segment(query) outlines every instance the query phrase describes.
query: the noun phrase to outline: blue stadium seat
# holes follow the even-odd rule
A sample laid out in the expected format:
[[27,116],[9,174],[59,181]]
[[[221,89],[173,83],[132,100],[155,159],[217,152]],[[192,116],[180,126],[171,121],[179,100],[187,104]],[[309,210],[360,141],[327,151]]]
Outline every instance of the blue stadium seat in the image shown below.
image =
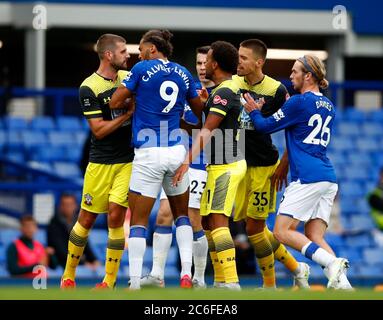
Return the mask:
[[9,130],[9,131],[18,130],[24,130],[28,129],[28,123],[26,119],[25,118],[15,117],[6,117],[5,116],[4,121],[5,128]]
[[358,248],[371,247],[373,243],[373,241],[370,236],[369,234],[360,234],[362,235],[357,235],[347,236],[346,239],[346,243],[352,250],[356,251],[355,248]]
[[30,125],[31,129],[35,130],[36,131],[41,131],[45,132],[52,131],[56,129],[55,123],[51,117],[45,116],[39,116],[34,118],[33,118]]
[[75,139],[74,135],[70,132],[52,131],[53,132],[49,132],[48,135],[49,143],[53,146],[73,146],[75,143]]
[[143,260],[143,264],[149,268],[151,269],[153,261],[153,247],[151,246],[147,246],[145,252]]
[[180,270],[175,266],[169,266],[165,267],[164,277],[166,278],[171,277],[169,278],[178,277],[180,276]]
[[167,258],[166,265],[166,267],[171,266],[177,266],[179,258],[179,251],[177,246],[172,246],[169,251]]
[[44,132],[33,131],[27,130],[29,131],[23,131],[21,132],[21,136],[24,146],[25,150],[32,151],[35,147],[42,146],[46,146],[47,138],[47,137]]
[[358,138],[356,141],[356,145],[358,149],[361,153],[364,152],[369,152],[380,151],[380,147],[379,141],[373,138]]
[[83,175],[77,164],[65,162],[54,162],[53,164],[54,172],[60,176],[62,177],[69,178],[79,178]]
[[[16,163],[23,164],[24,164],[25,160],[25,157],[23,152],[15,151],[11,151],[6,153],[6,158],[11,161]],[[23,171],[16,167],[11,165],[5,165],[5,174],[9,176],[16,177],[21,177],[25,175]]]
[[343,136],[352,136],[352,137],[361,135],[360,134],[359,126],[357,123],[351,122],[344,122],[338,124],[337,129],[338,134],[342,135]]
[[369,231],[373,229],[374,229],[374,224],[370,216],[369,216],[361,214],[357,215],[353,215],[350,217],[350,221],[352,225],[352,229],[354,230]]
[[325,236],[325,239],[329,244],[331,246],[339,247],[344,245],[344,241],[342,236],[338,234],[331,233],[327,233]]
[[[361,125],[361,131],[365,136],[370,137],[382,137],[383,135],[383,125],[379,123],[375,123],[367,122]],[[382,118],[382,122],[383,124],[383,120]]]
[[0,264],[0,278],[5,278],[9,277],[9,274],[5,266],[4,266]]
[[4,149],[2,148],[6,145],[7,137],[6,133],[1,128],[0,130],[0,149]]
[[328,148],[329,152],[340,151],[351,151],[355,149],[355,144],[352,138],[345,136],[340,136],[336,137],[332,137]]
[[7,247],[6,247],[2,244],[0,244],[0,265],[4,264],[6,261],[6,253]]
[[381,267],[376,266],[364,265],[363,267],[359,268],[359,276],[363,278],[376,277],[381,277],[382,273],[382,271]]
[[104,252],[106,247],[108,238],[108,232],[105,230],[96,229],[92,229],[92,230],[89,235],[89,240],[92,246],[92,247],[100,244],[104,246]]
[[8,131],[6,134],[6,149],[9,151],[20,151],[20,152],[24,151],[23,141],[21,135],[19,131]]
[[30,160],[34,161],[49,162],[58,161],[62,161],[66,160],[66,152],[65,148],[47,145],[45,146],[37,147],[34,151],[30,156]]
[[338,256],[349,260],[351,264],[362,262],[363,260],[362,252],[361,251],[354,248],[350,248],[350,247],[347,249],[342,249],[338,250]]
[[36,232],[35,236],[35,240],[39,241],[39,242],[45,246],[47,245],[47,234],[45,229],[40,229]]
[[380,248],[366,248],[363,253],[364,259],[366,263],[371,265],[378,264],[383,264],[383,250]]
[[345,182],[341,184],[341,191],[343,194],[343,195],[351,197],[360,197],[365,196],[366,191],[365,190],[361,184],[356,182]]
[[347,107],[344,112],[344,119],[347,119],[348,121],[352,121],[357,123],[366,120],[368,115],[367,112],[357,109],[354,107]]
[[342,152],[329,152],[327,155],[331,162],[334,166],[342,168],[347,164],[348,164],[348,160],[344,153]]
[[383,122],[383,110],[382,108],[379,110],[377,110],[369,112],[368,119],[369,117],[369,121],[374,122],[380,124],[382,124]]
[[20,231],[17,229],[1,229],[0,232],[0,241],[5,248],[7,248],[10,243],[17,239],[20,235]]
[[63,273],[63,268],[61,266],[57,266],[55,269],[47,268],[48,278],[61,278],[61,277]]
[[348,155],[347,160],[354,166],[364,166],[368,167],[372,165],[373,160],[369,153],[359,153],[361,152],[355,153],[353,152]]
[[57,126],[59,130],[64,131],[78,131],[83,130],[83,126],[80,120],[81,119],[77,117],[67,116],[61,116],[57,118]]
[[368,169],[369,168],[358,166],[348,166],[344,168],[344,178],[348,180],[356,180],[361,181],[368,180],[370,176]]
[[89,132],[85,131],[78,131],[76,132],[75,133],[75,138],[78,145],[79,146],[83,146],[88,136]]
[[314,265],[310,267],[310,278],[320,278],[324,277],[324,273],[322,268],[320,268],[322,267],[318,265]]
[[76,277],[81,278],[89,278],[94,277],[98,274],[96,272],[83,265],[79,265],[76,269]]
[[82,156],[82,149],[80,148],[75,148],[67,146],[68,147],[63,147],[65,150],[65,160],[69,161],[70,162],[79,163]]
[[49,162],[33,161],[29,161],[28,160],[27,165],[34,169],[42,170],[48,172],[53,172],[53,168]]

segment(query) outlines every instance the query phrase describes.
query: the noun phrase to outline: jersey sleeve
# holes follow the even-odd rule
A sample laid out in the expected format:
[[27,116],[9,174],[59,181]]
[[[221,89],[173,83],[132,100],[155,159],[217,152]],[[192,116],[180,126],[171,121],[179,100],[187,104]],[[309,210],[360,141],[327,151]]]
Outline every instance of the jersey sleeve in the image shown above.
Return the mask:
[[222,117],[225,117],[227,113],[232,107],[232,106],[240,103],[239,100],[239,96],[232,91],[231,89],[227,88],[221,88],[216,91],[217,92],[212,93],[210,98],[209,99],[209,108],[210,106],[209,113],[210,113],[218,115]]
[[134,65],[132,69],[122,81],[121,84],[126,87],[126,88],[132,92],[135,92],[140,79],[140,75],[142,70],[143,64],[143,62],[140,62],[135,65]]
[[270,116],[279,110],[288,99],[290,96],[285,86],[281,83],[277,89],[277,90],[272,101],[272,103],[268,104],[263,107],[261,112],[264,117],[268,117]]
[[254,124],[256,130],[262,133],[273,133],[282,130],[299,122],[300,116],[302,114],[301,105],[301,99],[300,95],[296,95],[287,100],[279,110],[269,117],[264,118],[259,110],[252,111],[249,115]]
[[92,90],[87,86],[81,86],[79,90],[80,106],[81,104],[83,115],[84,115],[86,119],[97,118],[102,117],[102,113],[101,106],[97,98]]

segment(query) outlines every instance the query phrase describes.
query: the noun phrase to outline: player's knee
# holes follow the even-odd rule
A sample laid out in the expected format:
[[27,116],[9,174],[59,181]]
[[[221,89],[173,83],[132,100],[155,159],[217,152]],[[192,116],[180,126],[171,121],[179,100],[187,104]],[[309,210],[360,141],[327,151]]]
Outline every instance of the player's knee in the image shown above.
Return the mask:
[[86,229],[90,229],[92,228],[97,217],[97,215],[93,213],[91,213],[82,209],[81,209],[78,221],[82,227],[83,227]]
[[274,228],[274,229],[273,233],[275,238],[281,243],[285,243],[286,241],[286,233],[282,230],[278,228]]
[[249,236],[263,232],[265,227],[265,220],[257,220],[249,218],[247,221],[246,225],[246,229],[247,233]]
[[173,222],[173,218],[172,214],[170,210],[170,207],[168,208],[163,207],[159,209],[156,221],[156,224],[162,226],[171,226]]
[[306,237],[312,241],[313,242],[317,243],[321,243],[323,241],[323,237],[319,234],[319,235],[314,232],[310,231],[311,232],[305,232]]

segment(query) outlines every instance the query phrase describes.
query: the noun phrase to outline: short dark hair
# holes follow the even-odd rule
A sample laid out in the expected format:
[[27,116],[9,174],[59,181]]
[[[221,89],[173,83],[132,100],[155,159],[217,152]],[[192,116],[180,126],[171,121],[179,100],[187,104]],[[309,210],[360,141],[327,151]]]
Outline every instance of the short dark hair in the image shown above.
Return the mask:
[[258,39],[249,39],[240,43],[240,46],[243,47],[248,48],[252,50],[254,54],[260,57],[265,60],[267,55],[267,48],[266,44],[262,41]]
[[73,193],[67,192],[63,192],[60,196],[60,200],[64,198],[66,198],[70,197],[76,200],[77,200],[77,198]]
[[20,220],[20,224],[24,224],[26,222],[35,222],[36,224],[36,221],[32,215],[28,214],[21,216]]
[[210,48],[210,46],[200,46],[202,47],[198,47],[196,50],[196,54],[207,54]]
[[109,50],[111,51],[115,50],[116,46],[116,43],[121,42],[126,44],[126,40],[122,37],[118,35],[112,34],[102,34],[97,41],[96,46],[96,50],[101,61],[101,59],[103,59],[105,51]]
[[173,36],[173,35],[170,31],[166,30],[160,30],[154,29],[156,30],[151,30],[147,32],[143,35],[142,40],[144,42],[149,42],[156,46],[157,50],[162,53],[167,57],[171,57],[173,50],[173,46],[170,41]]
[[225,41],[217,41],[211,44],[212,55],[213,59],[217,62],[221,70],[233,74],[237,74],[238,56],[238,51],[236,47],[230,43]]

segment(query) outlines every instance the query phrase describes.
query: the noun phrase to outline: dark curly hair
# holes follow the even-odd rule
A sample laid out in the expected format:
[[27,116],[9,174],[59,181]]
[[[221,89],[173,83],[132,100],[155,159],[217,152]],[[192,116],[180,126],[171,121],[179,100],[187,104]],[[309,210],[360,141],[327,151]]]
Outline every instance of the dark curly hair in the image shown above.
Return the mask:
[[147,32],[143,35],[142,40],[144,42],[149,42],[156,46],[157,50],[162,53],[167,57],[171,57],[173,50],[173,46],[170,41],[170,40],[173,36],[173,35],[170,31],[166,30],[160,30],[154,29],[156,30],[151,30]]
[[239,56],[238,55],[238,51],[236,47],[230,43],[225,41],[217,41],[211,44],[212,55],[213,59],[217,62],[221,70],[233,74],[237,74],[237,68]]

